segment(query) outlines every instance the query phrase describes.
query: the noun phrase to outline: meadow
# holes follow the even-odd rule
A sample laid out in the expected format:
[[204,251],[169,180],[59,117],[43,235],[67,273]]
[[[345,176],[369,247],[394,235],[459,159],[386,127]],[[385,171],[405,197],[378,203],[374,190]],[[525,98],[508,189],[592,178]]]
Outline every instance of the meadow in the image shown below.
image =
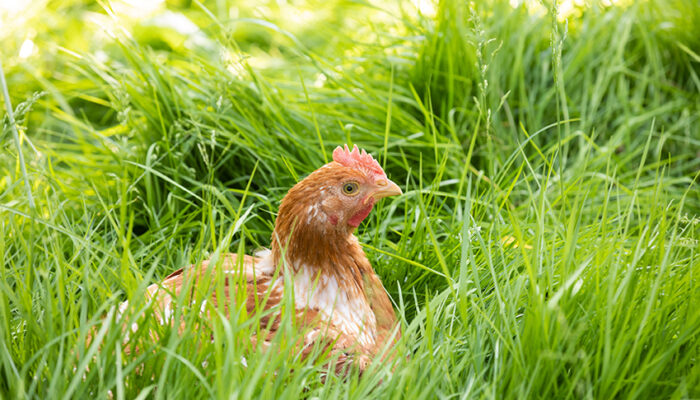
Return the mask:
[[[223,0],[113,1],[5,1],[0,8],[0,58],[12,108],[12,119],[3,106],[0,164],[0,399],[339,398],[493,398],[700,399],[700,5],[694,0],[538,3],[500,0],[387,2],[333,0],[239,2]],[[375,362],[362,377],[325,375],[325,358],[301,360],[294,353],[294,328],[287,320],[272,352],[250,346],[259,315],[222,315],[204,322],[201,314],[182,312],[190,328],[181,334],[168,326],[157,326],[163,339],[153,342],[145,329],[130,336],[144,351],[127,355],[111,308],[128,298],[132,315],[149,310],[143,299],[145,287],[181,267],[227,252],[248,253],[268,245],[280,199],[294,183],[330,160],[332,149],[347,142],[371,151],[405,195],[381,202],[356,233],[393,301],[404,331],[394,364]]]

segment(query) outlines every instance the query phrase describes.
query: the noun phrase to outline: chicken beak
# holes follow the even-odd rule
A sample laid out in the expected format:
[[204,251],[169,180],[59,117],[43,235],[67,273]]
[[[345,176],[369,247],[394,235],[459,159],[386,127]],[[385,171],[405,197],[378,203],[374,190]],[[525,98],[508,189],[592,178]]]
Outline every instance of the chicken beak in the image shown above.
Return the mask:
[[381,179],[376,182],[376,188],[371,195],[376,201],[382,198],[391,196],[400,195],[403,193],[399,186],[390,180],[386,179]]

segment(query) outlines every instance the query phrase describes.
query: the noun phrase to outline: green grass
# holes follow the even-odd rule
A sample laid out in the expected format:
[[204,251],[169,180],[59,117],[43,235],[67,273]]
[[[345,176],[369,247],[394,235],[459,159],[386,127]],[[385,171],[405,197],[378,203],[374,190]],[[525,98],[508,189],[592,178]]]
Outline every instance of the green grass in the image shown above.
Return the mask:
[[[618,7],[592,6],[558,20],[554,4],[535,11],[497,0],[472,4],[448,0],[436,4],[435,15],[423,16],[407,4],[312,1],[298,7],[312,14],[301,23],[288,16],[294,7],[273,1],[262,8],[231,2],[169,2],[170,12],[187,17],[201,29],[190,37],[152,17],[130,20],[105,4],[36,2],[0,30],[3,60],[35,207],[31,207],[7,116],[4,112],[0,157],[0,398],[104,398],[109,393],[118,398],[700,398],[700,223],[700,9],[693,0],[645,1]],[[144,287],[183,266],[225,252],[249,253],[268,244],[279,200],[293,184],[328,160],[334,146],[353,142],[373,153],[406,194],[380,204],[357,233],[397,308],[404,330],[395,367],[378,363],[360,379],[323,378],[323,361],[301,361],[294,356],[292,324],[286,320],[274,353],[251,348],[248,340],[260,315],[222,314],[208,322],[184,310],[189,329],[183,335],[161,326],[161,341],[150,341],[146,327],[130,337],[145,350],[132,356],[123,353],[121,332],[109,316],[111,307],[129,298],[131,317],[149,309],[143,301]],[[16,55],[27,36],[32,38],[39,50],[24,60]],[[86,347],[86,336],[93,328],[101,340]]]

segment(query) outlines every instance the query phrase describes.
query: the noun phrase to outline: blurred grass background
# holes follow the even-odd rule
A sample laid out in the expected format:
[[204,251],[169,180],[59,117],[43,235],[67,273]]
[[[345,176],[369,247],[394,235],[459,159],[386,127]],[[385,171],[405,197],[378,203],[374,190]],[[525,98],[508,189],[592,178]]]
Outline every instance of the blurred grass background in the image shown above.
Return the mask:
[[[700,265],[700,192],[697,185],[700,157],[700,5],[694,0],[619,2],[418,1],[414,2],[312,1],[239,2],[227,1],[37,1],[1,2],[0,51],[36,208],[30,207],[5,108],[0,157],[0,254],[3,266],[0,284],[0,395],[5,398],[153,397],[157,398],[472,397],[497,398],[699,398]],[[129,298],[135,311],[145,286],[177,269],[220,251],[248,252],[268,244],[279,200],[294,183],[329,160],[333,147],[353,142],[376,155],[391,178],[402,185],[406,196],[380,205],[357,233],[396,305],[407,332],[398,347],[408,356],[393,369],[380,365],[362,379],[320,381],[321,363],[297,361],[284,339],[275,355],[242,346],[253,324],[241,315],[213,321],[214,342],[202,344],[205,334],[194,329],[182,336],[173,331],[138,357],[121,354],[119,330],[99,321],[110,306]],[[85,335],[92,326],[103,327],[104,346],[85,349]],[[147,332],[131,338],[148,343]]]

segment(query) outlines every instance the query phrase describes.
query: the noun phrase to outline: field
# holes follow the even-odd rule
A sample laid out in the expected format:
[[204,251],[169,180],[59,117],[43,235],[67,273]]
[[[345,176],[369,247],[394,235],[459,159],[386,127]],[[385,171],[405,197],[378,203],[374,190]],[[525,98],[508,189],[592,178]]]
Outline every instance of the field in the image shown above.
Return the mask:
[[[501,0],[386,2],[331,0],[240,2],[223,0],[63,1],[0,2],[0,61],[14,112],[7,114],[3,101],[0,167],[0,399],[140,398],[280,398],[491,398],[700,399],[700,5],[694,0],[538,3]],[[144,288],[180,267],[227,252],[249,253],[268,245],[280,199],[298,180],[330,160],[332,149],[347,142],[371,151],[405,195],[382,201],[356,233],[394,303],[404,330],[394,365],[377,362],[361,377],[324,377],[324,359],[301,361],[294,353],[295,330],[287,320],[272,352],[254,348],[249,341],[259,315],[222,315],[206,321],[197,313],[187,313],[187,332],[160,325],[162,340],[154,342],[143,329],[129,338],[144,350],[136,355],[124,353],[122,332],[110,317],[112,307],[128,298],[133,315],[145,310]]]

